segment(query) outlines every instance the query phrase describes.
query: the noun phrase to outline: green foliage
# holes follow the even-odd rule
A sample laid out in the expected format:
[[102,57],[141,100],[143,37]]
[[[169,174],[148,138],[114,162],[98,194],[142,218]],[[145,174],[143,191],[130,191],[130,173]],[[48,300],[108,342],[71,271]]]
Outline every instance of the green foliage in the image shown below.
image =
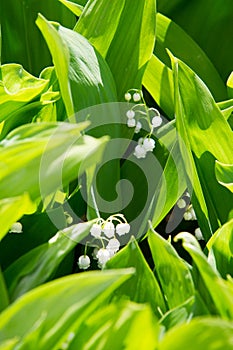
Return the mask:
[[[232,51],[229,45],[230,20],[233,8],[229,0],[223,5],[220,0],[194,1],[157,1],[158,14],[155,0],[76,0],[22,1],[1,1],[0,15],[2,40],[0,79],[0,350],[41,349],[117,350],[228,349],[232,348],[233,291],[232,268],[233,246],[233,212],[232,99]],[[136,147],[146,152],[139,158]],[[133,122],[142,124],[137,133]],[[182,220],[192,212],[191,221]],[[154,149],[145,149],[144,140]],[[216,41],[223,50],[216,51]],[[98,270],[81,273],[81,269]]]

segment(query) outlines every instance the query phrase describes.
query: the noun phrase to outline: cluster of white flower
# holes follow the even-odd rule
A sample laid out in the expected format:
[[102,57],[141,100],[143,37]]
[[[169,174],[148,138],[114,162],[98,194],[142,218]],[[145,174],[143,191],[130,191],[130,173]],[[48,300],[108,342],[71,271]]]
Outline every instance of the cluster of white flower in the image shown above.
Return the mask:
[[155,140],[154,140],[151,138],[140,138],[138,141],[138,145],[135,147],[134,154],[137,158],[145,158],[147,153],[150,152],[152,152],[155,146]]
[[194,210],[192,206],[193,205],[190,205],[185,212],[183,216],[186,221],[197,220],[197,218]]
[[[102,246],[103,247],[96,246],[93,252],[93,257],[97,260],[99,268],[103,268],[108,260],[119,250],[120,246],[120,242],[117,238],[130,232],[130,226],[127,222],[122,214],[115,214],[110,216],[107,220],[97,219],[95,223],[91,226],[90,234],[95,240],[99,240]],[[89,256],[86,254],[83,255],[78,258],[78,265],[80,269],[88,269],[91,262]],[[114,226],[114,221],[119,222]]]
[[[127,126],[131,128],[135,128],[133,133],[139,133],[142,127],[142,124],[139,119],[138,115],[140,115],[140,118],[146,120],[148,124],[150,129],[150,133],[146,137],[139,139],[138,144],[135,148],[134,155],[138,158],[145,158],[147,153],[148,152],[152,152],[155,146],[155,141],[151,138],[154,128],[159,127],[162,123],[162,119],[160,115],[159,111],[153,108],[149,108],[147,107],[141,90],[134,89],[130,89],[125,95],[125,100],[129,103],[132,99],[134,103],[135,102],[141,102],[140,104],[136,104],[130,109],[126,112],[127,122]],[[143,107],[145,111],[139,111],[137,116],[137,106]],[[131,95],[131,91],[133,92]]]

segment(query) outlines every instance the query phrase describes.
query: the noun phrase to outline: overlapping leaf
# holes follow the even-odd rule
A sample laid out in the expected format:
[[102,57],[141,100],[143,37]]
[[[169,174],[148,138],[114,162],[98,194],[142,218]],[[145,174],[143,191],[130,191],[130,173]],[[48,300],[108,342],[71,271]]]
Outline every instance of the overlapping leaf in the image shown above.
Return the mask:
[[111,73],[106,63],[100,55],[83,36],[56,23],[48,22],[41,14],[36,22],[46,40],[52,56],[60,86],[62,96],[66,109],[67,114],[70,118],[79,110],[99,103],[112,102],[116,99],[114,82],[112,78]]
[[136,4],[134,0],[114,0],[110,2],[107,0],[93,0],[88,3],[83,12],[75,28],[75,30],[85,36],[106,59],[115,80],[119,99],[123,98],[126,91],[131,88],[141,88],[141,81],[147,64],[152,54],[155,40],[155,0],[139,0]]
[[231,164],[233,160],[233,155],[229,147],[229,140],[232,140],[233,134],[229,125],[218,108],[209,90],[200,78],[187,66],[179,60],[171,56],[173,67],[175,98],[176,122],[177,130],[182,140],[183,145],[180,144],[183,161],[189,181],[189,187],[194,189],[193,204],[196,211],[200,226],[205,237],[208,238],[211,234],[211,228],[213,232],[219,227],[219,223],[223,224],[228,220],[232,206],[232,194],[217,182],[214,172],[215,160],[225,163]]
[[176,251],[169,242],[164,239],[158,234],[156,232],[152,232],[149,237],[149,243],[151,251],[155,266],[155,274],[157,275],[161,285],[163,292],[165,298],[169,307],[170,308],[174,308],[187,301],[191,297],[195,295],[194,286],[191,274],[190,268],[184,260],[180,258]]
[[14,300],[20,296],[33,288],[40,285],[49,280],[53,275],[60,264],[70,251],[89,234],[92,223],[81,223],[60,231],[46,243],[31,250],[17,260],[7,268],[4,274],[11,301]]
[[25,343],[29,346],[36,346],[38,350],[56,349],[60,348],[73,330],[82,324],[88,315],[101,305],[104,299],[110,295],[113,290],[126,280],[132,276],[133,269],[126,269],[124,270],[116,270],[101,272],[92,272],[81,274],[68,276],[41,286],[26,294],[3,312],[0,316],[0,345],[4,342],[13,338],[18,338],[21,346]]
[[80,136],[80,131],[86,127],[87,123],[78,124],[58,123],[42,123],[36,124],[26,125],[14,130],[4,141],[1,148],[0,161],[0,188],[1,198],[11,197],[20,195],[25,192],[29,192],[32,198],[35,199],[41,196],[43,197],[67,184],[77,177],[79,167],[81,163],[85,161],[86,166],[82,165],[82,172],[91,165],[101,158],[107,138],[95,139],[89,136]]
[[133,301],[140,303],[150,303],[152,309],[159,318],[166,310],[165,302],[159,285],[146,261],[135,239],[132,238],[130,243],[117,254],[108,262],[106,266],[111,269],[116,268],[121,268],[134,267],[136,270],[135,276],[133,276],[130,282],[125,282],[116,292],[116,297],[120,297],[125,295],[129,297]]

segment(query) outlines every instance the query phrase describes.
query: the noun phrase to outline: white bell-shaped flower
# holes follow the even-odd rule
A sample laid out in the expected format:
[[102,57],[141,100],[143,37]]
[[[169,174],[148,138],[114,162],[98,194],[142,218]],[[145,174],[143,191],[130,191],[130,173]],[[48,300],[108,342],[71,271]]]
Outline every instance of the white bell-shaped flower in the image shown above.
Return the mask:
[[138,94],[137,92],[133,94],[133,101],[135,102],[139,102],[141,100],[141,96],[139,92]]
[[111,238],[113,239],[110,239],[106,247],[107,250],[111,250],[109,251],[114,253],[118,251],[120,246],[120,242],[115,238]]
[[146,150],[143,146],[144,145],[137,145],[135,148],[134,153],[133,153],[138,159],[143,158],[147,157],[146,156],[147,151]]
[[102,230],[101,225],[95,223],[91,228],[90,233],[93,237],[98,238],[102,237],[101,236],[101,232]]
[[78,265],[80,269],[84,269],[84,270],[89,268],[90,264],[90,260],[89,256],[85,255],[83,255],[79,257],[78,261]]
[[104,224],[103,231],[106,237],[110,238],[114,237],[115,232],[115,228],[113,223],[111,222],[107,222]]
[[136,125],[136,121],[133,117],[133,119],[128,119],[127,122],[127,126],[130,127],[135,127]]
[[134,132],[137,133],[139,133],[142,127],[141,121],[140,123],[139,120],[136,124],[136,127]]
[[131,99],[131,95],[128,91],[126,94],[125,92],[124,98],[125,96],[125,100],[129,102]]
[[153,127],[159,127],[162,123],[162,118],[160,116],[156,116],[152,118],[152,123]]
[[151,153],[155,147],[155,140],[154,140],[151,138],[145,138],[143,142],[143,146],[147,153],[148,152],[150,151]]
[[116,229],[116,233],[120,236],[124,235],[125,234],[129,233],[130,229],[130,225],[127,223],[119,223],[118,225],[117,223]]
[[101,250],[100,248],[96,255],[98,262],[98,266],[102,268],[110,258],[111,256],[110,257],[110,252],[106,249],[105,248],[101,248]]
[[135,112],[132,110],[128,110],[126,113],[127,118],[129,119],[133,119],[135,116]]

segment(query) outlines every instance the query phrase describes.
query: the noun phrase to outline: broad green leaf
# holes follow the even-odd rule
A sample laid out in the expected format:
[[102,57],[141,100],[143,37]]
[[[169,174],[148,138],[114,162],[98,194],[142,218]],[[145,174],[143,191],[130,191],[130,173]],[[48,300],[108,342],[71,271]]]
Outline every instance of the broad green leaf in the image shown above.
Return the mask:
[[155,273],[158,278],[162,288],[165,298],[170,309],[176,307],[185,302],[191,297],[194,296],[194,286],[191,274],[190,268],[184,260],[180,258],[176,251],[169,242],[164,239],[156,232],[152,232],[149,236],[149,243],[155,267]]
[[170,119],[174,119],[174,90],[173,81],[172,70],[161,61],[154,55],[153,55],[150,60],[145,71],[142,82],[145,87],[157,103]]
[[6,308],[9,304],[9,297],[8,292],[5,281],[1,268],[0,269],[0,297],[1,295],[0,302],[0,312]]
[[194,296],[188,299],[182,304],[170,310],[161,318],[159,322],[160,322],[161,326],[165,327],[165,331],[164,329],[163,332],[167,331],[172,328],[179,325],[190,322],[193,318],[205,315],[205,316],[210,315],[210,313],[199,294],[196,291]]
[[73,350],[77,349],[84,350],[109,349],[114,350],[125,349],[130,350],[155,349],[158,341],[158,324],[149,306],[147,305],[133,303],[129,301],[125,302],[112,303],[96,312],[88,318],[75,334],[75,338],[71,343],[69,349]]
[[[185,179],[185,174],[182,163],[182,159],[179,147],[178,140],[175,127],[174,122],[171,122],[160,128],[158,132],[159,142],[164,146],[159,153],[156,152],[156,156],[161,162],[165,162],[162,175],[158,182],[156,186],[155,195],[154,201],[155,201],[153,214],[152,218],[152,222],[153,228],[157,226],[174,206],[179,198],[181,197],[187,187]],[[179,222],[168,222],[166,228],[166,232],[169,233],[175,228],[174,226],[179,224]],[[181,220],[176,213],[176,217],[178,221]],[[168,156],[164,154],[167,150]]]
[[159,13],[156,14],[156,38],[155,53],[150,60],[143,77],[143,84],[157,103],[170,119],[174,119],[174,92],[172,70],[171,72],[169,58],[165,50],[167,48],[177,57],[183,61],[199,75],[209,88],[215,97],[219,100],[226,98],[226,88],[218,73],[211,62],[206,55],[190,37],[176,24],[170,19]]
[[[125,208],[123,212],[132,225],[132,229],[136,237],[140,237],[146,233],[148,229],[148,220],[152,221],[154,226],[158,225],[172,208],[183,193],[186,187],[185,176],[176,133],[174,120],[160,127],[153,135],[157,142],[153,153],[147,154],[146,159],[137,159],[132,153],[123,164],[121,168],[121,177],[132,184],[134,191],[131,199],[130,196],[130,191],[127,187],[123,189],[124,199],[128,199],[129,204]],[[174,224],[168,223],[167,227],[168,233],[171,227],[179,223],[178,221]],[[137,202],[137,207],[135,211],[135,202]]]
[[0,344],[6,340],[16,337],[22,340],[35,332],[35,327],[38,335],[37,350],[58,349],[74,328],[80,326],[89,315],[122,283],[132,276],[133,269],[126,269],[124,270],[101,271],[95,272],[88,272],[64,277],[41,286],[27,293],[0,314]]
[[219,183],[227,188],[232,192],[233,192],[233,164],[224,164],[220,162],[216,161],[215,167],[215,171],[216,177]]
[[156,17],[156,44],[154,53],[162,62],[168,66],[170,66],[169,57],[166,52],[167,47],[173,54],[175,56],[187,64],[192,70],[196,72],[209,88],[213,95],[218,101],[227,98],[226,88],[216,69],[205,53],[201,49],[186,32],[170,19],[163,15],[158,13]]
[[11,117],[11,114],[24,105],[37,97],[45,90],[48,85],[48,80],[37,78],[33,76],[24,70],[22,66],[18,64],[5,64],[0,67],[0,106],[1,110],[0,121],[6,120],[7,118]]
[[32,202],[28,194],[27,193],[23,193],[17,196],[7,198],[7,195],[4,199],[0,199],[0,215],[1,219],[0,234],[0,240],[4,237],[9,230],[13,223],[17,222],[17,220],[21,218],[24,214],[29,214],[33,213],[36,209],[36,205]]
[[174,327],[175,326],[180,325],[187,322],[188,321],[193,317],[194,306],[195,302],[195,299],[196,298],[192,297],[186,301],[182,304],[170,310],[163,315],[163,316],[159,321],[162,326],[165,327],[166,331]]
[[195,238],[190,234],[180,232],[175,238],[176,242],[181,238],[183,246],[191,256],[205,284],[206,288],[211,296],[214,303],[220,316],[225,319],[233,320],[233,307],[232,303],[233,291],[233,285],[230,281],[226,281],[221,278],[217,270],[214,270],[208,262],[206,257],[202,251],[201,248]]
[[221,113],[208,89],[201,79],[186,65],[183,62],[171,55],[173,69],[175,96],[176,123],[178,134],[182,141],[180,142],[181,152],[189,183],[189,187],[193,189],[193,195],[192,200],[202,232],[206,238],[222,224],[228,221],[232,207],[232,194],[217,182],[214,172],[215,160],[229,164],[233,163],[233,155],[229,146],[229,142],[232,138],[233,134],[229,125]]
[[122,249],[111,259],[107,262],[106,267],[110,269],[133,267],[136,269],[136,273],[131,279],[131,280],[122,285],[119,289],[115,291],[115,298],[119,298],[127,296],[133,301],[139,303],[150,303],[152,310],[156,314],[158,318],[166,311],[166,308],[163,296],[159,285],[145,259],[138,245],[136,240],[132,237],[131,241]]
[[142,78],[147,64],[152,54],[155,40],[155,14],[156,12],[154,0],[138,0],[136,4],[134,0],[114,0],[110,2],[107,0],[93,0],[88,2],[75,28],[75,30],[86,37],[102,55],[106,60],[111,70],[116,83],[117,88],[118,98],[122,100],[127,90],[131,88],[141,88]]
[[61,188],[76,178],[79,170],[83,172],[90,166],[96,163],[101,158],[107,138],[95,139],[89,136],[80,136],[80,132],[87,126],[87,123],[74,124],[64,123],[41,123],[22,126],[9,134],[2,144],[0,158],[0,193],[1,198],[20,195],[25,192],[28,191],[33,199],[40,197],[45,198],[48,194]]
[[213,258],[217,268],[217,269],[225,279],[228,274],[233,275],[233,219],[232,219],[217,230],[208,242],[207,245],[209,252],[208,260],[211,262]]
[[[62,230],[67,225],[66,220],[63,209],[60,205],[59,207],[53,209],[49,209],[45,212],[42,213],[38,211],[31,215],[24,215],[20,220],[22,227],[22,234],[7,234],[0,243],[0,265],[2,266],[3,272],[8,267],[16,260],[20,258],[20,257],[38,246],[48,242],[49,239],[56,234],[59,229]],[[11,254],[8,254],[10,250]]]
[[220,102],[217,104],[225,118],[228,120],[231,115],[232,115],[233,109],[233,99],[229,99],[231,100],[228,100]]
[[162,340],[159,345],[158,350],[179,350],[184,349],[195,350],[200,349],[213,350],[223,350],[221,349],[232,350],[233,334],[233,327],[231,322],[228,322],[219,318],[210,317],[206,318],[202,318],[192,319],[190,323],[182,325],[179,327],[175,327],[168,332]]
[[75,16],[57,0],[27,0],[23,1],[19,0],[0,1],[0,21],[2,29],[2,63],[14,62],[18,62],[23,65],[25,69],[29,71],[33,74],[38,75],[43,68],[51,64],[51,57],[44,41],[35,23],[38,12],[43,13],[43,15],[55,21],[57,21],[66,27],[73,28],[76,22]]
[[83,6],[82,6],[77,3],[65,0],[59,0],[62,4],[66,6],[74,15],[79,17],[81,14],[83,10]]
[[67,114],[70,118],[79,110],[99,103],[108,102],[112,102],[116,100],[115,87],[109,68],[106,63],[100,55],[83,36],[56,23],[49,22],[40,14],[36,22],[46,41],[50,50],[59,82],[62,96],[66,109]]
[[92,223],[81,223],[60,231],[54,236],[48,242],[33,249],[21,257],[8,267],[4,273],[11,301],[14,300],[31,289],[47,281],[52,277],[63,260],[72,249],[89,234]]
[[14,350],[15,348],[15,346],[18,342],[18,338],[14,338],[7,340],[1,343],[0,346],[0,350]]
[[[204,0],[187,1],[185,0],[173,0],[172,2],[168,0],[158,0],[157,3],[158,7],[158,11],[170,18],[184,29],[188,35],[190,35],[208,56],[220,74],[224,82],[226,81],[229,74],[232,70],[233,52],[232,46],[229,43],[229,39],[228,35],[233,32],[233,23],[232,18],[233,8],[233,4],[231,0],[225,0],[223,8],[221,0]],[[218,48],[216,53],[216,44]]]

